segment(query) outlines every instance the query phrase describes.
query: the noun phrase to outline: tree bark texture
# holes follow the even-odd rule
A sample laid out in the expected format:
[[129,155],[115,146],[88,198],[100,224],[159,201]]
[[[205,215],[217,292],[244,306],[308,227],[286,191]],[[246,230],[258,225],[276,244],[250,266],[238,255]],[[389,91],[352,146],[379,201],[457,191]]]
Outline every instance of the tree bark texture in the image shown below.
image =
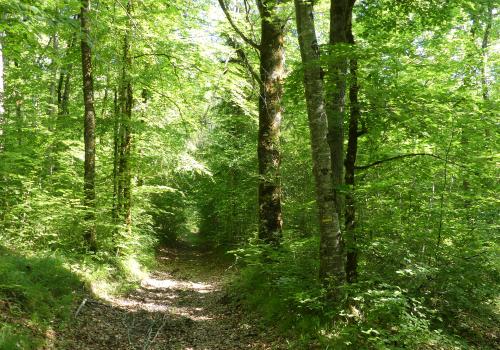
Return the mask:
[[85,234],[85,238],[91,250],[96,250],[95,213],[95,200],[96,196],[95,187],[95,120],[94,97],[92,67],[92,56],[90,44],[90,26],[88,20],[88,14],[90,10],[90,4],[89,0],[82,0],[80,17],[81,27],[81,43],[82,65],[83,90],[84,108],[84,138],[85,150],[84,173],[84,203],[87,208],[86,218],[87,226]]
[[[345,231],[346,253],[346,277],[348,282],[352,283],[357,281],[358,251],[356,233],[356,221],[355,194],[354,190],[355,182],[355,165],[357,153],[358,141],[358,128],[360,115],[361,113],[358,98],[359,87],[357,77],[358,63],[356,58],[352,57],[349,60],[350,77],[349,92],[350,112],[347,149],[345,161],[345,184],[350,187],[345,196]],[[349,44],[355,45],[352,29],[352,10],[355,0],[350,0],[349,19],[347,31],[347,40]]]
[[261,21],[260,67],[259,125],[258,142],[259,182],[259,238],[268,243],[278,245],[281,239],[282,233],[281,185],[280,168],[281,159],[280,148],[280,133],[282,114],[282,101],[283,92],[282,83],[284,75],[284,24],[276,11],[277,1],[268,1],[258,1]]
[[123,192],[122,199],[123,218],[127,231],[131,231],[131,209],[132,193],[131,170],[130,160],[132,139],[131,134],[132,109],[133,105],[133,97],[131,77],[130,72],[132,64],[132,59],[130,55],[131,25],[130,18],[132,10],[132,0],[127,1],[126,14],[128,19],[126,31],[123,40],[123,62],[122,71],[120,101],[121,123],[121,138],[119,171],[120,173],[121,188]]
[[299,42],[304,72],[304,85],[311,140],[311,144],[316,193],[316,200],[318,207],[320,231],[320,277],[324,284],[328,286],[334,298],[338,297],[338,288],[345,280],[343,245],[338,214],[335,209],[334,192],[332,177],[332,167],[330,150],[327,138],[327,117],[325,109],[323,81],[319,59],[319,49],[316,36],[313,14],[313,6],[309,0],[295,0],[296,16]]
[[4,34],[0,31],[0,152],[4,150],[5,145],[4,136],[5,117],[4,100],[4,69],[3,50],[2,43]]
[[119,168],[120,130],[120,111],[118,99],[118,92],[116,87],[114,93],[114,114],[113,137],[113,198],[112,217],[116,225],[118,223],[119,213],[119,204],[120,200],[119,198],[120,194],[119,187]]
[[328,72],[328,82],[326,107],[328,118],[328,141],[330,146],[334,188],[334,194],[337,214],[341,215],[343,205],[341,189],[343,182],[344,154],[344,116],[347,66],[347,60],[344,53],[341,49],[347,42],[346,32],[348,23],[349,4],[350,0],[331,0],[330,15],[329,55]]

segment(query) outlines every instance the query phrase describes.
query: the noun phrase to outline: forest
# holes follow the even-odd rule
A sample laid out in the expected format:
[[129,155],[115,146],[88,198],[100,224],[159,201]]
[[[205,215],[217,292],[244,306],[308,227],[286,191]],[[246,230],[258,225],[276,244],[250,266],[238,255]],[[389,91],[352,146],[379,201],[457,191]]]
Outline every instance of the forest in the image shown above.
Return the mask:
[[499,3],[491,0],[0,0],[0,349],[170,349],[174,350],[291,349],[431,350],[500,349],[500,256],[498,216],[498,134],[500,41]]

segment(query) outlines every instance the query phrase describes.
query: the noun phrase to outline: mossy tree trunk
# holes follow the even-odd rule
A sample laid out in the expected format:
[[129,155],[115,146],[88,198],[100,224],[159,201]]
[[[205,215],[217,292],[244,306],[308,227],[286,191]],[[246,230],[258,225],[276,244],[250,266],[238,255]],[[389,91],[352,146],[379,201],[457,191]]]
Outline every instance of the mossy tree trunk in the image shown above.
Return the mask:
[[283,92],[282,83],[284,75],[284,24],[277,10],[280,1],[258,1],[258,5],[261,19],[260,70],[259,123],[258,146],[259,178],[259,238],[265,242],[275,245],[279,245],[282,234],[282,197],[280,169],[281,158],[280,141],[280,134],[282,114],[282,101]]

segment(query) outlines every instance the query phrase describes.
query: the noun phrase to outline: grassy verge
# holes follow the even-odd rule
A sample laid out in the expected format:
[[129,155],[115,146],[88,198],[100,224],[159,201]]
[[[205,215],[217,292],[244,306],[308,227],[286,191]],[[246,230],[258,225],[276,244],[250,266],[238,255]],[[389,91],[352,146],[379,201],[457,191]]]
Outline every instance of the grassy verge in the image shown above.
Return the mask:
[[[36,252],[36,256],[27,252],[19,252],[0,246],[0,349],[31,349],[50,348],[55,339],[69,323],[76,307],[85,296],[90,293],[97,297],[113,294],[118,294],[135,287],[139,281],[145,274],[143,267],[144,261],[139,261],[131,256],[110,259],[96,256],[90,258],[57,256],[53,253]],[[147,262],[151,265],[151,259]]]
[[66,322],[70,314],[72,303],[83,290],[83,283],[79,276],[65,267],[62,260],[51,256],[35,257],[22,256],[6,248],[0,247],[0,349],[34,349],[49,345],[55,328],[60,326]]

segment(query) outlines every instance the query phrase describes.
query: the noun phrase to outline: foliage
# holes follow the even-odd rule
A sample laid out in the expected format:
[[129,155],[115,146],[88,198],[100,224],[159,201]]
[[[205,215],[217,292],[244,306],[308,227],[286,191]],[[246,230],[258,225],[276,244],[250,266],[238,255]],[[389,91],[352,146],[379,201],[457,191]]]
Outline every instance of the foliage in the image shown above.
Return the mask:
[[68,319],[76,294],[82,291],[83,284],[78,276],[63,266],[62,260],[54,257],[44,257],[40,254],[36,257],[26,257],[18,255],[7,249],[0,247],[0,299],[0,348],[5,349],[32,349],[39,348],[43,342],[45,334],[55,323],[60,325]]
[[[234,252],[240,269],[230,288],[233,302],[259,311],[268,323],[279,324],[296,348],[382,349],[494,349],[499,338],[499,290],[497,169],[498,53],[498,8],[492,0],[410,0],[357,0],[352,23],[356,45],[328,48],[329,1],[314,1],[320,50],[358,61],[360,120],[355,185],[340,189],[354,199],[356,212],[355,231],[359,256],[359,281],[343,287],[345,298],[332,306],[318,279],[319,238],[309,134],[302,82],[303,68],[297,46],[297,33],[292,20],[287,23],[286,58],[281,139],[281,173],[284,237],[280,249],[272,249],[256,242],[257,209],[258,54],[237,36],[214,1],[134,1],[133,13],[128,15],[122,3],[105,0],[94,3],[90,15],[97,122],[95,221],[98,251],[90,252],[83,238],[88,210],[83,204],[84,148],[78,13],[79,1],[0,1],[0,40],[3,57],[5,92],[0,98],[6,112],[0,115],[0,238],[5,246],[0,252],[0,348],[36,348],[54,320],[63,320],[83,281],[96,295],[121,291],[137,283],[148,267],[154,266],[155,251],[160,245],[188,241],[199,246]],[[116,213],[115,164],[116,125],[124,121],[118,111],[123,74],[123,36],[129,28],[132,62],[129,68],[133,95],[131,166],[132,198],[132,222],[130,226]],[[249,38],[259,38],[259,12],[245,1],[226,1],[236,23]],[[68,77],[68,113],[61,112],[57,93]],[[344,130],[348,130],[350,100],[346,98]],[[292,1],[285,1],[281,14],[293,14]],[[320,61],[326,73],[330,58],[326,54]],[[345,76],[347,85],[354,81],[352,70]]]

